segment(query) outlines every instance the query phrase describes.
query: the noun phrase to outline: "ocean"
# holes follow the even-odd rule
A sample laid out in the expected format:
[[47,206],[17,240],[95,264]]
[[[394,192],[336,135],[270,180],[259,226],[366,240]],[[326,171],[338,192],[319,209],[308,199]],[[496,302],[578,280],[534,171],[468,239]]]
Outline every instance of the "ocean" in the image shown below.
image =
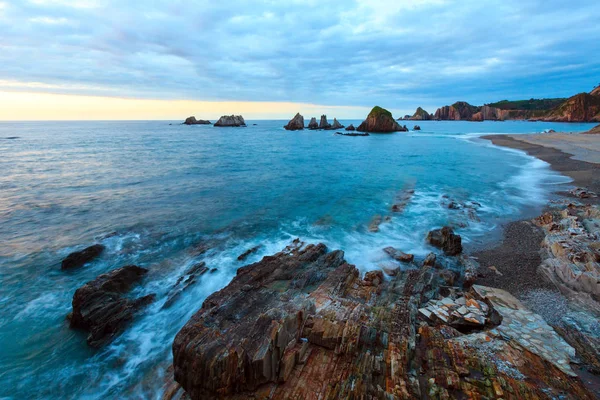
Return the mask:
[[[392,262],[381,250],[388,245],[422,257],[432,250],[423,240],[429,230],[448,224],[455,226],[466,247],[486,246],[498,238],[504,223],[535,215],[570,179],[552,171],[547,164],[518,151],[499,148],[478,136],[491,134],[589,130],[594,124],[529,123],[516,121],[472,123],[466,122],[405,121],[409,128],[420,124],[422,131],[357,137],[336,136],[334,131],[284,131],[285,121],[248,121],[247,128],[217,128],[210,126],[185,126],[173,121],[116,122],[2,122],[0,131],[0,398],[160,398],[171,360],[171,343],[176,333],[201,306],[207,296],[228,284],[239,267],[281,250],[295,238],[345,251],[346,258],[363,272],[384,267]],[[67,319],[74,291],[101,273],[131,263],[151,271],[131,295],[157,294],[156,301],[146,309],[114,341],[97,351],[87,346],[84,333],[69,329]],[[171,288],[185,269],[202,260],[217,272],[204,275],[168,309],[161,309]],[[97,260],[75,271],[61,271],[60,263],[66,254],[100,242],[107,248]],[[473,204],[477,218],[447,206],[451,202]],[[398,197],[410,198],[403,212],[389,211]],[[256,246],[261,247],[244,262],[236,260],[241,253]],[[368,228],[377,215],[383,220],[377,233]],[[205,245],[209,250],[200,255],[193,249]],[[359,120],[340,120],[341,124],[360,124]]]

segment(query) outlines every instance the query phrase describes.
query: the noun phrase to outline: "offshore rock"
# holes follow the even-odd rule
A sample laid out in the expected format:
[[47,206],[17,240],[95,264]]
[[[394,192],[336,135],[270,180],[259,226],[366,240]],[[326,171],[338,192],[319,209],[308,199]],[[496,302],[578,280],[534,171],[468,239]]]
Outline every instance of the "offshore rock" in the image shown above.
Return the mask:
[[392,115],[389,111],[377,106],[375,106],[368,115],[366,120],[361,123],[357,129],[359,131],[364,132],[387,133],[402,131],[407,131],[407,129],[400,126],[394,119]]
[[308,129],[314,130],[319,128],[319,126],[317,122],[315,117],[312,117],[308,125]]
[[344,129],[347,131],[355,131],[356,129],[353,124],[350,124],[349,126]]
[[338,122],[336,118],[334,118],[333,123],[329,129],[333,130],[338,129],[343,129],[344,127],[343,125]]
[[331,124],[328,123],[326,115],[322,115],[320,121],[318,128],[321,129],[327,129],[331,127]]
[[419,125],[415,125],[413,128],[414,131],[421,130],[421,127]]
[[210,121],[206,120],[195,120],[197,119],[193,116],[187,117],[184,123],[186,125],[199,125],[197,124],[204,125],[210,125],[211,123]]
[[123,330],[127,323],[131,321],[138,310],[154,300],[154,294],[135,299],[126,298],[124,294],[129,291],[132,285],[139,282],[148,271],[137,266],[129,265],[99,276],[94,280],[87,283],[75,292],[72,303],[73,310],[70,316],[70,324],[71,328],[83,329],[89,332],[87,339],[88,344],[93,347],[98,347],[106,343]]
[[101,254],[106,247],[100,244],[96,244],[86,248],[83,250],[71,253],[62,261],[61,265],[61,269],[71,269],[75,268],[80,267],[93,260]]
[[446,226],[442,228],[430,231],[427,237],[427,242],[434,246],[442,249],[446,255],[455,256],[462,252],[462,248],[461,239],[460,235],[456,235],[451,227]]
[[216,127],[245,127],[246,125],[244,118],[240,115],[232,115],[228,116],[223,116],[213,125]]
[[304,117],[298,113],[283,127],[287,130],[303,130],[304,128]]
[[[443,282],[438,270],[428,267],[395,272],[394,276],[384,277],[381,271],[371,271],[361,280],[357,269],[345,261],[341,251],[328,252],[323,244],[305,246],[297,241],[284,251],[242,268],[228,286],[207,298],[202,307],[178,333],[173,344],[174,377],[191,399],[320,399],[507,398],[558,398],[567,393],[573,398],[590,399],[594,398],[568,368],[568,360],[572,352],[539,317],[520,308],[509,295],[483,287],[464,295],[454,287],[450,296],[442,297],[437,290]],[[439,319],[432,321],[417,310],[434,299],[438,308],[463,301],[466,312],[462,319],[468,322],[470,312],[476,316],[475,333],[465,334]],[[518,335],[518,329],[522,329],[534,339],[546,344],[551,351]],[[479,322],[478,315],[484,319],[483,328]]]
[[403,119],[412,120],[431,120],[432,116],[426,111],[422,108],[418,107],[413,116],[407,116]]

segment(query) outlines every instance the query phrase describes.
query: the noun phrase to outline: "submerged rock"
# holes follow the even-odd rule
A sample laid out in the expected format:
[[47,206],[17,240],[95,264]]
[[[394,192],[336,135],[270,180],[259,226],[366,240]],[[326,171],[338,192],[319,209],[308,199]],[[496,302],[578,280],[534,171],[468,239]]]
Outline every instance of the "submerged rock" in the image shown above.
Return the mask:
[[308,129],[314,130],[319,128],[319,124],[317,122],[315,117],[312,117],[308,125]]
[[96,244],[86,248],[83,250],[71,253],[62,261],[61,265],[61,269],[71,269],[75,268],[80,267],[93,260],[101,254],[106,247],[100,244]]
[[179,298],[182,293],[197,282],[197,278],[203,275],[209,270],[204,261],[193,265],[181,276],[178,279],[176,283],[170,291],[167,300],[162,307],[163,309],[168,308]]
[[400,131],[408,131],[399,125],[394,119],[390,112],[380,107],[376,106],[371,111],[367,117],[367,119],[361,123],[357,129],[358,131],[365,132],[388,133]]
[[363,133],[358,133],[352,132],[348,133],[340,132],[336,132],[337,135],[348,136],[354,137],[359,136],[370,136],[370,134],[365,132]]
[[303,130],[304,128],[304,117],[298,113],[283,127],[287,130]]
[[260,245],[258,245],[247,250],[242,254],[237,257],[238,262],[239,261],[243,261],[249,256],[252,254],[256,253],[262,246]]
[[393,247],[387,247],[383,249],[384,252],[394,259],[401,262],[408,263],[412,262],[414,259],[414,255],[412,254],[408,254],[396,249]]
[[70,327],[81,329],[89,332],[87,339],[88,344],[93,347],[98,347],[112,339],[116,335],[132,320],[136,311],[153,301],[155,296],[153,294],[135,299],[131,299],[124,296],[134,284],[139,282],[148,271],[137,266],[130,265],[109,272],[99,276],[94,280],[87,283],[75,292],[72,303],[73,310],[70,316]]
[[460,254],[462,251],[461,236],[455,234],[451,227],[446,226],[442,228],[430,231],[427,237],[427,241],[434,246],[442,249],[446,255],[454,256]]
[[228,116],[223,116],[213,125],[216,127],[245,127],[246,125],[244,118],[240,115],[232,115]]
[[210,121],[206,120],[195,120],[197,119],[193,116],[191,116],[187,118],[184,123],[186,125],[198,125],[196,124],[205,125],[210,125],[211,123]]

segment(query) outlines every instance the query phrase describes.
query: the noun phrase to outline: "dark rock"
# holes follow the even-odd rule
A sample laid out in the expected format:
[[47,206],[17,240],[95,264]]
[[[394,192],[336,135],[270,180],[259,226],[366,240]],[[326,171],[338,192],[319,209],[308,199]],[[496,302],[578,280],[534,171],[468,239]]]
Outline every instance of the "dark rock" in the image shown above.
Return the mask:
[[100,244],[96,244],[85,249],[81,251],[71,253],[63,260],[61,265],[61,269],[71,269],[75,268],[80,267],[91,261],[100,255],[106,247]]
[[320,120],[319,127],[317,128],[322,129],[327,129],[331,127],[331,124],[328,123],[326,115],[322,115]]
[[409,117],[404,119],[411,120],[431,120],[432,116],[426,111],[422,108],[418,107],[413,116],[407,116],[405,117]]
[[421,127],[419,125],[415,125],[413,129],[414,131],[421,130]]
[[260,245],[258,245],[247,250],[242,254],[237,257],[238,262],[239,261],[243,261],[244,260],[250,255],[257,252],[262,246]]
[[339,123],[335,117],[333,123],[329,128],[326,128],[330,130],[342,129],[345,127]]
[[162,307],[164,309],[168,308],[179,298],[181,294],[191,286],[197,282],[197,278],[205,273],[210,270],[206,266],[205,262],[201,262],[193,265],[181,276],[171,290],[168,296],[167,300]]
[[347,131],[354,131],[357,129],[352,125],[354,124],[350,124],[349,126],[344,129]]
[[388,133],[400,131],[408,131],[399,125],[394,119],[390,112],[380,107],[376,106],[371,111],[367,117],[367,119],[361,123],[357,130],[363,132],[367,132]]
[[453,232],[452,228],[446,226],[442,228],[430,231],[427,237],[427,241],[434,246],[442,249],[446,255],[454,256],[460,254],[462,251],[461,237]]
[[244,118],[240,115],[234,116],[236,115],[232,115],[228,116],[223,116],[213,125],[216,127],[245,127],[246,125]]
[[387,247],[382,250],[396,260],[401,262],[408,263],[412,262],[414,259],[414,255],[405,253],[392,247]]
[[370,136],[369,133],[350,133],[336,132],[337,135],[348,136],[353,136],[351,137],[360,136]]
[[303,130],[304,128],[304,117],[298,113],[288,122],[289,123],[283,127],[287,130]]
[[124,294],[129,291],[132,285],[140,281],[148,271],[137,266],[129,265],[99,276],[94,280],[87,283],[75,292],[72,303],[73,311],[70,318],[70,327],[81,329],[89,332],[87,339],[89,346],[98,347],[107,342],[123,330],[126,325],[132,320],[137,310],[154,301],[154,294],[134,299],[125,298]]
[[197,119],[193,116],[191,116],[186,119],[184,123],[186,125],[199,125],[197,124],[204,125],[210,125],[211,123],[210,121],[206,120],[195,120]]
[[430,267],[434,267],[436,264],[436,255],[433,253],[429,253],[424,260],[422,265],[425,267],[425,266]]
[[317,122],[315,117],[312,117],[308,125],[308,129],[314,130],[319,128],[319,124]]

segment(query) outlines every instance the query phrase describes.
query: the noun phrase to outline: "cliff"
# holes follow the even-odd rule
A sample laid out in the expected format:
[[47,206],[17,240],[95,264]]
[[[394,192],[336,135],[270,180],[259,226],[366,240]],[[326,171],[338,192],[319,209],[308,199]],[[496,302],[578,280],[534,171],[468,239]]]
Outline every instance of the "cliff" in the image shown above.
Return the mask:
[[560,105],[543,116],[538,118],[533,118],[536,120],[559,122],[600,122],[600,95],[597,87],[595,90],[590,93],[580,93],[570,98]]

